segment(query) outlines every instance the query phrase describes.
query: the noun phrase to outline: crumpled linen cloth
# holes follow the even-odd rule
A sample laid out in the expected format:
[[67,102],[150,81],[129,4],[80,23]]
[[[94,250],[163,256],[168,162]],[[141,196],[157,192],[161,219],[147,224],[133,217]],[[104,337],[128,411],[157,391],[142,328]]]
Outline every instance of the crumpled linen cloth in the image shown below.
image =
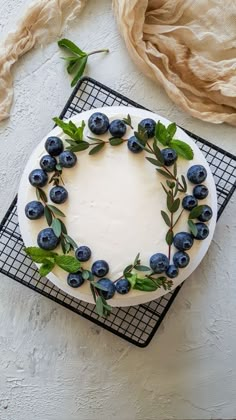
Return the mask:
[[[131,57],[143,73],[162,85],[170,98],[185,111],[194,117],[214,123],[226,122],[236,126],[236,0],[112,0],[119,27]],[[12,98],[12,84],[11,67],[14,62],[37,43],[42,44],[49,37],[54,38],[58,37],[64,25],[68,19],[76,18],[86,0],[38,0],[22,19],[16,32],[8,37],[4,48],[0,54],[0,120],[8,116]]]

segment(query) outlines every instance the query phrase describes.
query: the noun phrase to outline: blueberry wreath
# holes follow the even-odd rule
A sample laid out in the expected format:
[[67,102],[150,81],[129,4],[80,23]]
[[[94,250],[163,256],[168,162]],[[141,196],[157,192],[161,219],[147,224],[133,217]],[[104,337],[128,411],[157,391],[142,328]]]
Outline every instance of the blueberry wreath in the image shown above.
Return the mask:
[[[184,175],[178,176],[177,171],[177,160],[179,156],[189,160],[193,159],[193,151],[187,143],[174,138],[177,124],[173,123],[166,127],[159,121],[148,118],[141,121],[138,126],[138,131],[128,138],[124,138],[128,125],[133,129],[130,114],[122,120],[118,119],[114,120],[110,123],[108,117],[104,113],[96,112],[89,117],[88,126],[93,135],[99,136],[109,131],[111,137],[106,141],[98,137],[88,137],[84,141],[84,120],[79,128],[72,121],[64,122],[58,118],[54,118],[54,122],[59,126],[68,137],[66,151],[61,138],[52,136],[46,139],[45,146],[46,153],[40,160],[40,168],[32,171],[29,175],[29,183],[36,188],[37,201],[31,201],[25,207],[25,216],[31,220],[35,220],[44,216],[49,226],[38,233],[37,241],[38,247],[31,247],[25,248],[26,253],[31,257],[33,261],[41,265],[39,271],[42,276],[46,276],[57,265],[69,273],[67,279],[67,284],[73,288],[79,288],[85,281],[89,281],[92,294],[96,303],[96,309],[99,315],[108,316],[112,308],[106,302],[113,297],[116,292],[120,294],[127,294],[132,288],[144,291],[154,291],[161,287],[169,291],[173,283],[173,279],[177,277],[180,269],[185,267],[189,264],[190,258],[187,252],[193,245],[194,240],[203,240],[209,235],[209,229],[206,223],[212,218],[212,208],[207,205],[199,205],[198,201],[204,199],[208,196],[208,188],[203,183],[208,175],[204,165],[192,165],[187,172],[187,177],[190,182],[195,185],[191,195],[186,195],[187,185]],[[129,151],[135,154],[145,151],[150,155],[146,158],[166,181],[162,186],[166,194],[166,203],[167,211],[160,211],[167,226],[166,240],[168,247],[168,255],[161,253],[155,253],[150,257],[149,266],[142,266],[139,253],[132,263],[124,268],[122,276],[113,281],[108,278],[109,266],[105,260],[94,261],[90,270],[83,269],[82,264],[90,259],[92,253],[89,247],[85,245],[78,246],[68,233],[62,218],[66,215],[56,206],[65,202],[69,197],[62,178],[63,168],[73,168],[77,162],[77,157],[75,153],[88,149],[90,155],[97,153],[107,145],[116,146],[126,142]],[[188,211],[188,232],[179,232],[174,234],[174,229],[184,211]],[[48,204],[48,198],[43,188],[48,182],[53,184],[49,194],[52,204]],[[60,244],[63,254],[61,255],[53,251]],[[171,256],[172,243],[178,251]],[[183,209],[176,218],[175,214],[179,209],[181,203]],[[181,202],[178,195],[185,194]],[[74,251],[74,256],[67,255],[70,251]],[[162,144],[162,150],[158,146],[158,142]],[[194,218],[199,221],[193,223]]]

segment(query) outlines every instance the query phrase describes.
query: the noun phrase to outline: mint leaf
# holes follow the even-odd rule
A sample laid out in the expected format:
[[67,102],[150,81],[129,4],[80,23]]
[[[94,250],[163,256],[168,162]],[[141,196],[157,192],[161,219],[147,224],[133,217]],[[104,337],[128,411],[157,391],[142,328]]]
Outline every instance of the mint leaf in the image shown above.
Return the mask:
[[87,55],[87,53],[81,50],[78,46],[68,39],[64,38],[58,41],[58,45],[59,47],[63,47],[70,51],[71,52],[82,57]]
[[201,214],[204,207],[204,205],[200,205],[195,207],[194,207],[189,214],[189,219],[193,219],[199,217]]
[[55,266],[55,262],[53,261],[52,261],[45,259],[45,261],[41,266],[39,270],[39,274],[42,276],[45,276],[52,271]]
[[170,145],[171,149],[172,148],[176,151],[178,155],[186,159],[187,160],[192,160],[194,155],[192,148],[186,143],[180,140],[175,139],[171,140]]
[[127,273],[125,276],[126,280],[127,279],[131,285],[131,287],[132,289],[136,287],[135,286],[137,278],[137,274],[133,274],[129,273],[129,276]]
[[149,292],[157,290],[158,287],[157,286],[154,281],[148,278],[137,278],[136,282],[133,288],[137,290],[145,291]]
[[70,273],[75,273],[80,270],[81,265],[80,263],[75,257],[66,255],[58,255],[55,257],[55,261],[58,266],[64,270]]
[[168,132],[165,126],[164,126],[159,120],[155,128],[155,139],[159,141],[162,145],[166,146],[169,145],[168,134]]
[[43,263],[46,257],[47,258],[55,258],[58,254],[54,252],[44,250],[38,247],[27,247],[23,249],[27,255],[30,256],[33,261],[37,263]]
[[176,128],[176,123],[172,123],[168,125],[167,127],[168,137],[170,141],[174,136],[176,132],[177,126]]
[[190,232],[192,233],[194,237],[197,235],[198,231],[196,226],[192,220],[188,220],[188,224]]
[[82,126],[77,127],[75,126],[74,132],[74,136],[77,142],[82,142],[84,133],[85,123],[83,119],[81,125]]
[[81,57],[79,61],[78,68],[76,74],[71,83],[71,87],[75,86],[76,84],[83,74],[87,63],[88,57],[86,56],[82,57]]
[[103,316],[104,312],[103,311],[103,302],[101,296],[98,296],[96,299],[96,311],[99,316]]

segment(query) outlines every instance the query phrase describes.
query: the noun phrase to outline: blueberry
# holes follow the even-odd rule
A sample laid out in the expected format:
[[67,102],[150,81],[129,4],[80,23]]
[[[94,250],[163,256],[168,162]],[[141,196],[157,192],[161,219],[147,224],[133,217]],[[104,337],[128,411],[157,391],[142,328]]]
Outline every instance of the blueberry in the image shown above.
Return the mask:
[[161,150],[162,158],[163,156],[165,166],[170,166],[174,164],[177,159],[177,154],[175,150],[170,148],[166,148]]
[[62,167],[67,168],[71,168],[75,166],[77,161],[77,157],[74,152],[70,151],[63,151],[59,156],[59,162]]
[[166,275],[170,278],[174,278],[178,276],[179,272],[178,268],[174,265],[169,265],[169,266],[166,271]]
[[161,253],[157,253],[153,255],[152,255],[150,259],[150,266],[154,272],[155,273],[162,273],[167,270],[167,269],[169,265],[169,260],[166,255],[165,255]]
[[204,185],[196,185],[193,190],[193,194],[196,198],[200,200],[205,198],[207,197],[209,192],[207,187]]
[[182,251],[187,250],[191,248],[193,244],[193,238],[191,234],[187,232],[178,232],[174,237],[173,243],[176,248]]
[[209,221],[212,217],[213,213],[211,207],[207,205],[203,205],[202,211],[200,215],[198,216],[198,220],[202,222],[206,222]]
[[47,184],[48,180],[48,176],[46,172],[45,172],[41,169],[36,169],[32,171],[31,172],[29,175],[29,182],[30,182],[32,186],[37,187],[43,187]]
[[118,120],[114,120],[110,123],[109,130],[110,134],[114,137],[120,137],[120,138],[124,136],[126,132],[126,125],[122,120],[116,119]]
[[209,230],[208,226],[201,222],[196,223],[195,225],[197,228],[197,235],[194,237],[199,240],[203,240],[206,239],[209,234]]
[[142,152],[143,149],[142,148],[138,143],[136,138],[137,137],[133,136],[129,138],[127,144],[129,150],[134,153],[138,153]]
[[180,268],[182,268],[186,267],[189,263],[190,259],[189,255],[186,252],[182,251],[177,251],[174,255],[173,257],[173,261],[174,265]]
[[67,281],[68,285],[74,288],[78,288],[79,287],[84,283],[84,280],[82,276],[82,272],[80,271],[76,272],[78,273],[69,273],[67,277]]
[[44,207],[42,203],[38,201],[30,201],[25,207],[25,213],[26,217],[32,220],[34,220],[38,219],[43,216],[44,212]]
[[51,172],[55,170],[56,168],[57,162],[55,158],[53,156],[49,155],[45,155],[41,158],[40,163],[40,165],[43,170],[47,172]]
[[98,135],[106,133],[109,127],[109,121],[108,117],[104,114],[99,112],[95,112],[89,117],[88,124],[89,128],[93,133]]
[[198,205],[198,201],[197,200],[194,196],[190,195],[188,195],[184,197],[182,201],[182,205],[184,209],[191,211],[192,209]]
[[105,289],[103,290],[99,290],[101,295],[107,300],[112,298],[114,296],[116,289],[114,284],[111,280],[106,278],[99,279],[97,283]]
[[153,119],[147,118],[145,119],[143,119],[139,124],[142,128],[146,130],[148,137],[149,138],[150,138],[154,137],[155,131],[156,123]]
[[123,278],[119,280],[115,283],[115,285],[116,291],[120,294],[126,294],[130,291],[131,285],[130,283],[127,279]]
[[68,197],[68,193],[66,189],[62,186],[54,186],[50,191],[50,197],[51,201],[57,204],[61,204],[65,202],[66,201]]
[[48,138],[45,143],[45,148],[48,153],[52,156],[57,156],[61,153],[62,153],[64,148],[62,140],[58,137],[52,136]]
[[54,250],[57,246],[59,242],[59,239],[55,234],[52,228],[45,228],[38,233],[37,242],[38,246],[43,249],[46,250]]
[[91,251],[89,247],[85,246],[81,246],[77,248],[75,252],[75,256],[79,261],[84,262],[88,261],[90,259],[91,255]]
[[98,260],[93,263],[92,268],[91,270],[94,275],[98,277],[103,277],[107,274],[109,270],[109,266],[107,262],[103,260]]
[[207,172],[204,166],[200,165],[193,165],[188,169],[187,176],[188,180],[194,184],[198,184],[204,181],[207,177]]

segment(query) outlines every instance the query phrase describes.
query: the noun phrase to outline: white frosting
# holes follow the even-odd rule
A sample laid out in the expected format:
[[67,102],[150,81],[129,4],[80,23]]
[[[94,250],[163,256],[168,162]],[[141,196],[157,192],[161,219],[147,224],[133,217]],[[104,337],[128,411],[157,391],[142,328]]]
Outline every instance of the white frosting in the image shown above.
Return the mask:
[[[95,156],[88,156],[88,150],[77,153],[78,163],[73,169],[63,169],[63,178],[70,197],[65,204],[58,206],[66,215],[65,222],[69,233],[79,245],[88,245],[92,250],[92,258],[88,263],[84,263],[82,267],[90,267],[93,262],[98,259],[105,259],[111,268],[107,277],[115,279],[121,275],[124,267],[131,263],[138,252],[140,252],[142,263],[148,265],[150,256],[157,252],[168,253],[168,247],[165,240],[167,228],[161,216],[161,210],[166,210],[166,197],[160,183],[166,181],[145,158],[146,152],[135,154],[128,151],[126,143],[115,147],[108,145]],[[217,203],[215,185],[208,165],[204,157],[196,145],[182,130],[178,128],[176,138],[182,139],[190,144],[194,151],[194,159],[190,162],[178,157],[178,174],[186,175],[188,167],[200,162],[207,168],[208,176],[205,182],[209,190],[209,196],[200,203],[207,203],[213,208],[213,217],[209,223],[210,234],[205,241],[195,241],[192,249],[188,252],[190,256],[190,264],[185,268],[180,270],[179,276],[174,281],[174,288],[188,277],[201,261],[210,244],[215,227],[217,211]],[[35,189],[28,183],[28,176],[32,169],[39,168],[39,160],[45,153],[44,145],[46,138],[50,135],[56,135],[65,140],[65,136],[57,126],[53,131],[42,140],[31,156],[27,164],[21,180],[18,198],[18,211],[21,233],[26,246],[38,245],[36,239],[39,231],[47,226],[44,218],[35,221],[31,221],[25,217],[24,208],[27,203],[35,199]],[[123,118],[129,113],[132,119],[135,130],[141,119],[149,117],[161,121],[165,124],[170,123],[163,118],[150,112],[138,109],[125,107],[111,107],[98,110],[109,116],[110,121],[119,118]],[[89,286],[86,282],[78,289],[74,289],[67,285],[66,279],[67,275],[63,270],[56,268],[47,277],[59,287],[71,295],[88,302],[93,302]],[[109,302],[112,306],[125,306],[137,304],[152,300],[166,293],[162,288],[154,292],[144,292],[133,290],[127,295],[116,294]],[[83,119],[86,124],[89,117],[96,110],[91,110],[75,116],[70,119],[79,125]],[[188,212],[184,212],[174,232],[187,231],[187,222]],[[129,137],[133,131],[128,126],[125,138]],[[188,193],[192,192],[193,185],[188,184]],[[85,134],[94,136],[85,128]],[[108,139],[110,135],[106,134],[101,138]],[[45,192],[49,191],[50,187],[45,187]],[[175,250],[172,245],[172,256]]]

